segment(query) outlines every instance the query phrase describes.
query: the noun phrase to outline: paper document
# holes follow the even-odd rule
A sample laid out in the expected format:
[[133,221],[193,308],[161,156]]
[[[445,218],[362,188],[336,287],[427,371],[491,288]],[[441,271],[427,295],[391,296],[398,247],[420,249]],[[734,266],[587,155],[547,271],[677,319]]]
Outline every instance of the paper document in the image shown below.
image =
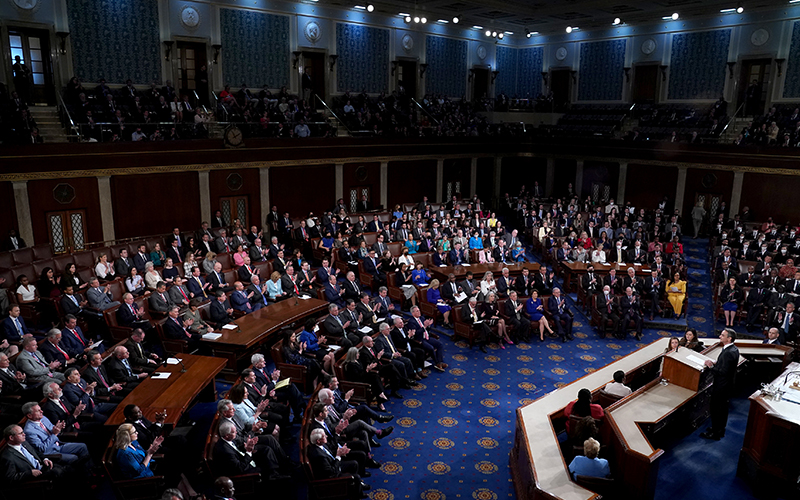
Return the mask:
[[447,267],[447,265],[446,264],[443,264],[439,265],[439,267]]
[[299,298],[303,300],[307,300],[311,298],[310,296],[302,295],[300,295]]
[[210,332],[203,335],[202,338],[206,340],[215,340],[219,339],[222,335],[222,334]]
[[274,390],[278,390],[289,385],[291,381],[289,378],[287,378],[277,382],[274,387]]
[[468,263],[462,263],[464,264],[460,264],[464,267],[468,267],[472,266]]
[[634,266],[640,266],[643,264],[639,263],[634,263]]
[[180,361],[178,358],[174,358],[170,357],[171,358],[167,358],[166,363],[168,365],[176,365],[180,363]]
[[473,324],[479,324],[483,323],[483,320],[476,320],[478,321],[474,321]]
[[466,299],[467,297],[468,296],[464,293],[462,292],[454,296],[456,302],[460,302]]
[[152,374],[151,379],[161,380],[162,379],[167,379],[170,377],[171,373],[167,372],[158,372]]
[[223,326],[222,329],[231,330],[236,330],[238,327],[238,325],[234,324],[227,324]]
[[694,355],[688,355],[686,358],[687,360],[697,364],[701,366],[704,366],[704,360]]
[[679,292],[679,289],[675,286],[671,286],[670,289],[670,291],[674,293]]
[[365,326],[360,328],[359,327],[358,331],[365,334],[370,334],[372,330],[370,329],[372,328],[368,327]]
[[101,345],[104,342],[101,340],[96,342],[92,344],[91,344],[90,348],[93,349],[94,349]]
[[378,324],[379,324],[386,321],[386,318],[377,318],[376,320]]
[[428,368],[428,367],[432,366],[432,363],[426,360],[424,363],[424,368]]
[[335,352],[336,351],[342,348],[338,345],[329,345],[328,347],[330,350]]

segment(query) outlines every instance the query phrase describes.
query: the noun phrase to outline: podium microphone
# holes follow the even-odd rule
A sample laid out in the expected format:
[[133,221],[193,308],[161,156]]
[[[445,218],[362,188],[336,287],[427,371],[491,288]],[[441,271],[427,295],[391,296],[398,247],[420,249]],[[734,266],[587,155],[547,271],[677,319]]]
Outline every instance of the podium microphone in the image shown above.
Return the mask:
[[[186,373],[187,371],[187,369],[181,358],[178,358],[177,355],[179,353],[174,353],[174,355],[170,356],[168,354],[168,357],[172,357],[176,359],[178,361],[182,368],[181,371],[181,373]],[[165,362],[166,364],[166,359]]]

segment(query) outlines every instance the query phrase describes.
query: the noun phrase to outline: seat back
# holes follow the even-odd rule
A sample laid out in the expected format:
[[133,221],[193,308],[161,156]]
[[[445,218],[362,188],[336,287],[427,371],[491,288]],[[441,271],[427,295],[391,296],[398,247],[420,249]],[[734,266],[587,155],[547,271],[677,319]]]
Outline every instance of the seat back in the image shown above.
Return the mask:
[[55,256],[53,259],[53,265],[54,269],[58,274],[63,273],[67,266],[74,263],[74,258],[72,254],[67,253]]
[[27,247],[10,252],[13,256],[14,261],[16,265],[30,264],[34,260],[33,251],[31,247]]
[[[47,258],[49,259],[40,260],[32,262],[33,270],[37,279],[42,273],[46,268],[54,268],[55,264],[53,258]],[[56,278],[58,277],[56,273]]]
[[92,269],[93,273],[94,264],[96,260],[93,251],[84,251],[72,254],[73,259],[76,265],[77,269]]
[[33,252],[33,260],[43,260],[53,258],[53,253],[50,244],[39,244],[41,245],[36,245],[31,248]]

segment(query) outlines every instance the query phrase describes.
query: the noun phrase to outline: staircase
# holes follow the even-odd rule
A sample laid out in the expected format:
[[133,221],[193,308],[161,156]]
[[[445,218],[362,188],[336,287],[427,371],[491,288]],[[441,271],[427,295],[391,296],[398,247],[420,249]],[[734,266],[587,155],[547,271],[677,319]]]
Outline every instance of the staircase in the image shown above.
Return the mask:
[[732,143],[738,136],[742,129],[750,123],[754,119],[751,117],[737,117],[732,120],[730,124],[723,134],[720,136],[719,143],[724,144]]
[[40,136],[42,136],[44,143],[65,143],[69,142],[67,133],[62,125],[56,106],[44,106],[37,105],[29,107],[29,113],[37,124]]
[[316,109],[316,112],[322,116],[332,129],[336,131],[336,137],[346,137],[350,136],[347,130],[336,118],[328,108],[323,107],[323,108]]

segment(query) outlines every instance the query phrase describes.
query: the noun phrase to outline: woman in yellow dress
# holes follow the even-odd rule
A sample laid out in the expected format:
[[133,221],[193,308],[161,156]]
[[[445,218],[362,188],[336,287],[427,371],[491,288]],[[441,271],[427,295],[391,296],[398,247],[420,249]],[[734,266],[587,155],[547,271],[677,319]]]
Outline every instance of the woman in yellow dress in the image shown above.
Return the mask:
[[686,282],[681,280],[680,273],[675,272],[672,281],[667,283],[666,290],[668,300],[672,306],[675,314],[675,319],[678,319],[682,312],[683,303],[686,296]]

